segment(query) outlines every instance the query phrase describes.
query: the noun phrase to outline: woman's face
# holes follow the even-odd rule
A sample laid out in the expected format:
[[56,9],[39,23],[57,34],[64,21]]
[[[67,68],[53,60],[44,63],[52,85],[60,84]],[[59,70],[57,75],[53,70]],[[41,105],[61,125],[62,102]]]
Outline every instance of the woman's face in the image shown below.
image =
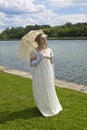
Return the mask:
[[40,41],[40,45],[44,47],[47,47],[47,41],[46,37],[45,37],[42,35],[41,34]]

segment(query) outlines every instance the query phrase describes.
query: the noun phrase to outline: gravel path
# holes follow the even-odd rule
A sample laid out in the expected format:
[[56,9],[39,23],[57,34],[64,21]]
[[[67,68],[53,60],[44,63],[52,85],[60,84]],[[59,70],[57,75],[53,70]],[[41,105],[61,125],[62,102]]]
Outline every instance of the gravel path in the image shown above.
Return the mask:
[[[62,80],[55,79],[55,85],[59,87],[72,89],[82,92],[87,93],[87,86],[83,85],[79,85],[74,83],[67,82]],[[32,80],[32,75],[29,73],[22,71],[14,69],[9,68],[2,66],[0,66],[0,70],[4,71],[5,72],[17,75],[27,78],[31,78]]]

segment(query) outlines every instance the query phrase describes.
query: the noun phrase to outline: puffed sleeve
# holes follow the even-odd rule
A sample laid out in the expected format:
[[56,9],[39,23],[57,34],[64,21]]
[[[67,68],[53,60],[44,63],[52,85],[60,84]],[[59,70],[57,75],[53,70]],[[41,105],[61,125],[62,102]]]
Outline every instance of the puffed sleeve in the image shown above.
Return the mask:
[[53,56],[53,51],[54,50],[50,49],[50,54],[52,58]]
[[33,49],[30,53],[30,58],[34,59],[35,57],[36,59],[36,54],[34,50]]

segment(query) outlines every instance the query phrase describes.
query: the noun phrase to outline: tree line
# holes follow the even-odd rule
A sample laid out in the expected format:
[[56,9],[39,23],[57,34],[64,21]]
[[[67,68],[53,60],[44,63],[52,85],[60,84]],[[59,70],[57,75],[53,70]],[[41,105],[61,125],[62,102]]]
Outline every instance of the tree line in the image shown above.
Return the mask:
[[1,33],[0,34],[0,40],[4,40],[17,39],[21,39],[22,37],[23,36],[31,30],[35,30],[42,29],[44,33],[46,33],[48,36],[48,38],[56,38],[71,37],[85,37],[83,38],[87,37],[87,22],[83,23],[75,23],[77,24],[67,23],[65,24],[60,26],[56,26],[44,25],[29,25],[25,27],[17,27],[7,28]]

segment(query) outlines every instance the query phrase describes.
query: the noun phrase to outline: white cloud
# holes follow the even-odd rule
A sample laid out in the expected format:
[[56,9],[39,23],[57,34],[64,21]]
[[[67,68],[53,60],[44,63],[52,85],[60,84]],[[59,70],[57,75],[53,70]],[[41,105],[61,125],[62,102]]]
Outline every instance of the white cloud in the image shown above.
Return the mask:
[[5,16],[5,14],[1,12],[0,13],[0,18],[6,17]]
[[4,25],[4,20],[5,22],[6,17],[5,13],[0,12],[0,26]]
[[63,24],[67,22],[71,22],[72,24],[80,22],[84,22],[87,21],[87,15],[83,14],[67,14],[69,15],[64,15],[60,16],[55,20],[57,21],[58,19],[59,22]]
[[[53,26],[58,25],[62,25],[66,23],[67,22],[75,23],[80,22],[86,22],[87,20],[87,16],[84,10],[87,9],[85,8],[83,9],[81,6],[80,10],[84,13],[82,14],[73,14],[73,12],[68,14],[68,10],[67,9],[67,14],[65,14],[65,16],[63,11],[62,14],[55,11],[57,8],[56,7],[65,7],[70,6],[75,4],[79,4],[78,5],[82,3],[82,5],[86,4],[87,3],[86,0],[68,0],[44,0],[44,2],[35,4],[35,0],[19,0],[21,1],[15,0],[14,1],[8,0],[0,0],[0,28],[1,30],[6,28],[9,27],[17,27],[22,26],[24,27],[28,25],[33,25],[37,24],[40,25],[44,24],[43,25],[47,24]],[[50,3],[51,5],[56,5],[55,7],[55,8],[51,6],[47,5]],[[47,3],[48,1],[49,3]]]
[[74,5],[86,6],[87,4],[87,0],[73,0]]
[[33,20],[35,21],[31,21],[35,24],[48,24],[52,26],[58,25],[62,25],[66,23],[67,22],[71,22],[73,25],[73,23],[82,22],[86,22],[87,20],[87,15],[83,14],[72,14],[62,15],[56,14],[49,10],[46,12],[42,13],[38,13],[38,15],[33,14],[32,17],[33,15]]
[[21,26],[25,26],[31,24],[38,24],[36,19],[33,18],[33,13],[36,17],[40,11],[41,12],[43,13],[46,10],[44,6],[45,5],[39,4],[35,5],[34,2],[36,0],[20,0],[22,1],[14,0],[15,1],[7,0],[0,0],[0,24],[3,27],[0,27],[0,28],[4,28],[5,26],[5,28],[11,26],[11,27],[14,26],[12,27]]
[[10,0],[1,0],[3,1],[0,0],[0,9],[1,7],[0,11],[1,10],[4,12],[6,12],[10,14],[11,13],[17,13],[15,12],[19,13],[17,12],[22,13],[27,13],[25,12],[30,13],[28,12],[32,13],[34,12],[43,11],[45,9],[44,5],[38,5],[40,4],[36,5],[34,4],[34,0],[19,0],[21,1],[17,0],[12,1]]
[[87,4],[87,0],[48,0],[48,3],[53,6],[60,7],[65,7],[78,5],[81,6],[86,6]]

